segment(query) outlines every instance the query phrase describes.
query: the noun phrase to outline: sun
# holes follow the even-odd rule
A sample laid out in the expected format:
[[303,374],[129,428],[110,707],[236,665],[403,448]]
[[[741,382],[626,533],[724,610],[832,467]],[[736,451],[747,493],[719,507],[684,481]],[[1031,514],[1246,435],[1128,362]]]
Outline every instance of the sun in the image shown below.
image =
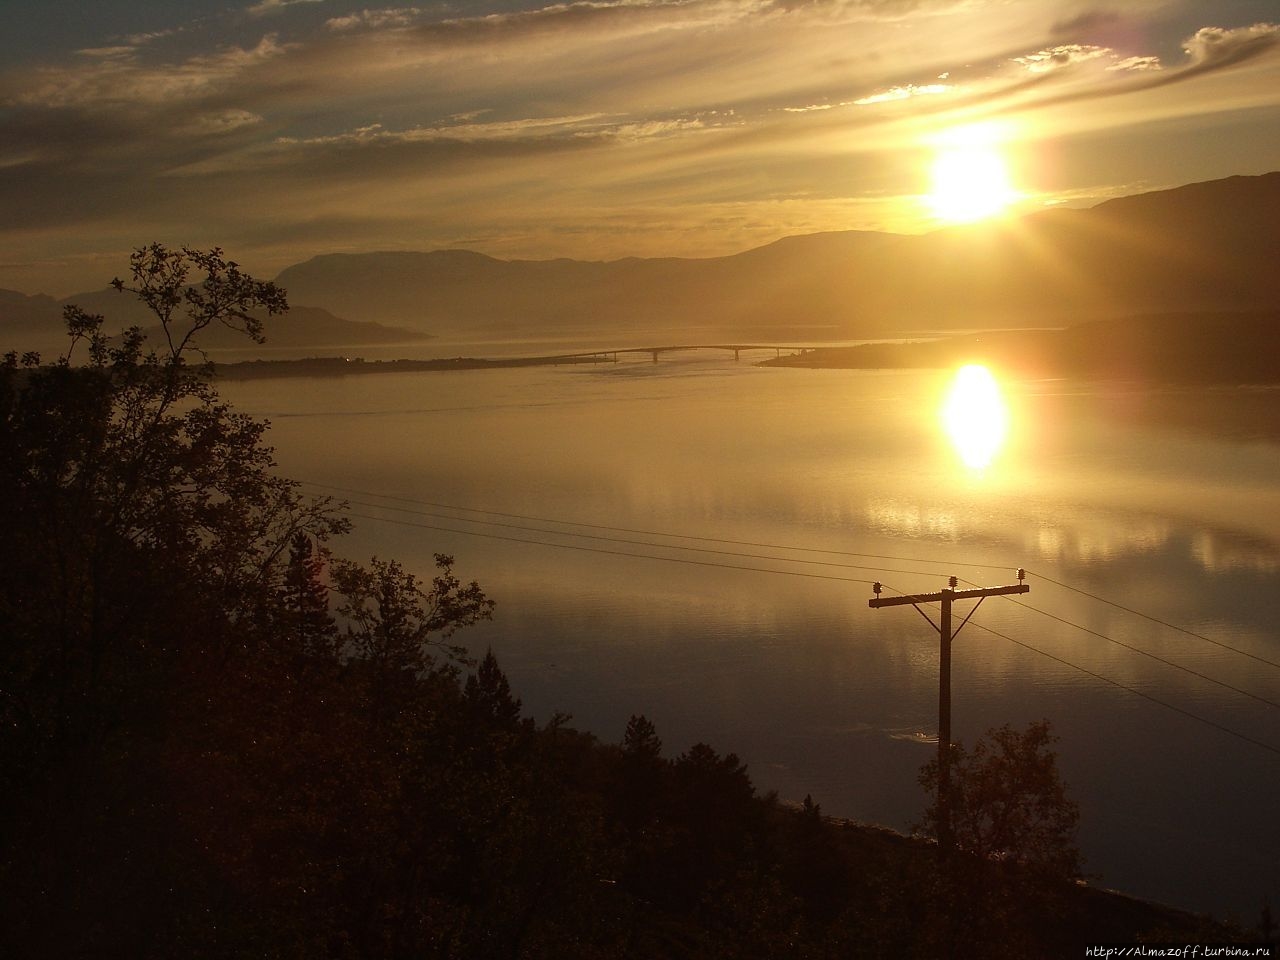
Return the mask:
[[931,189],[926,199],[936,218],[951,223],[964,223],[976,221],[999,214],[1019,199],[1020,195],[1013,185],[1006,160],[1002,152],[1000,131],[988,125],[974,125],[948,130],[932,140],[935,154],[931,169]]

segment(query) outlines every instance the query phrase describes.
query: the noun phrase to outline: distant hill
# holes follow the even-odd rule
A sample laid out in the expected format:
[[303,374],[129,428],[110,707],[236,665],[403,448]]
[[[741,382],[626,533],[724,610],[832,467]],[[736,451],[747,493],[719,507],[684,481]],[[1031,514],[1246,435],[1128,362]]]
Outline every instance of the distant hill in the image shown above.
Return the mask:
[[[163,342],[163,337],[153,315],[135,298],[107,289],[74,295],[60,302],[43,295],[29,296],[0,289],[0,350],[36,350],[50,356],[64,351],[68,343],[63,325],[62,312],[64,304],[75,304],[91,313],[101,313],[106,319],[105,330],[111,335],[130,325],[141,325],[152,342]],[[366,321],[348,321],[318,307],[297,306],[284,315],[266,319],[267,346],[273,352],[304,353],[309,351],[383,344],[420,342],[430,338],[428,333]],[[244,336],[219,325],[206,329],[198,339],[199,345],[207,351],[244,351],[254,345]]]
[[798,340],[887,336],[909,330],[1065,324],[1116,316],[1191,310],[1263,310],[1280,303],[1280,275],[1271,262],[1280,243],[1280,176],[1279,172],[1253,177],[1235,177],[1108,201],[1090,209],[1053,209],[1015,220],[949,228],[918,236],[865,232],[841,232],[792,237],[732,256],[703,259],[662,259],[506,261],[463,250],[325,255],[288,268],[277,277],[296,303],[321,305],[342,315],[455,335],[584,334],[615,340],[637,331],[663,330]]
[[1149,315],[1085,323],[1063,329],[989,331],[925,341],[878,343],[847,347],[823,347],[760,362],[764,366],[828,368],[939,368],[974,362],[991,364],[1020,377],[1061,377],[1171,383],[1280,384],[1280,369],[1276,362],[1276,341],[1280,328],[1280,309],[1271,311],[1231,313],[1216,312]]
[[638,331],[680,331],[688,336],[730,330],[753,336],[836,336],[849,319],[847,285],[871,252],[906,239],[891,234],[839,233],[789,238],[735,256],[709,259],[631,258],[607,262],[566,260],[506,261],[463,250],[325,255],[286,269],[276,279],[298,302],[320,304],[347,315],[466,336],[547,334],[614,338]]
[[[287,268],[276,277],[295,309],[268,326],[269,348],[297,353],[323,348],[411,342],[435,334],[467,339],[536,337],[624,346],[666,340],[812,341],[903,336],[923,331],[1059,326],[1125,316],[1201,312],[1269,311],[1280,307],[1280,271],[1274,270],[1274,251],[1280,248],[1280,172],[1250,177],[1239,176],[1111,200],[1089,209],[1050,209],[1015,220],[953,227],[918,236],[852,231],[789,237],[736,255],[703,259],[633,258],[612,261],[502,260],[466,250],[323,255]],[[0,349],[61,349],[61,302],[0,290]],[[150,319],[128,299],[106,289],[66,298],[121,325]],[[204,347],[217,351],[245,345],[220,332],[207,335]]]
[[65,348],[67,341],[61,325],[61,305],[51,297],[44,295],[29,296],[15,291],[0,290],[0,354],[13,349],[20,352],[31,350],[48,353]]

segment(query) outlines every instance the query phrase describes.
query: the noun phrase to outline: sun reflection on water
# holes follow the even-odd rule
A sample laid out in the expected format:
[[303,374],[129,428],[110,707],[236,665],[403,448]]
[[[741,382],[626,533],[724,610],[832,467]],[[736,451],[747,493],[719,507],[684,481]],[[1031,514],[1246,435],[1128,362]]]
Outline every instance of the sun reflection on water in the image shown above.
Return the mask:
[[958,370],[947,392],[941,411],[943,427],[962,462],[972,470],[982,470],[990,466],[1004,444],[1008,431],[1009,417],[1008,408],[996,379],[984,365],[970,364]]

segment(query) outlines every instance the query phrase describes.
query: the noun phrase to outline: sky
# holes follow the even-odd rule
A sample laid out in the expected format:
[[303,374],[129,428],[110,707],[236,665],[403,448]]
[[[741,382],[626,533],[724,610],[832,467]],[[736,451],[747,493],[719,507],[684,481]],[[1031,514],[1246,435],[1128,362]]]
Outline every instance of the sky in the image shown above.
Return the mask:
[[0,0],[6,23],[0,45],[0,288],[60,296],[100,287],[127,267],[129,250],[152,242],[221,248],[261,278],[320,253],[465,248],[504,258],[704,257],[735,253],[789,235],[835,230],[925,231],[945,224],[953,207],[937,204],[937,160],[948,152],[994,163],[953,165],[951,192],[984,197],[1000,179],[1003,215],[1280,168],[1280,0],[570,0],[460,0],[382,7],[337,0]]

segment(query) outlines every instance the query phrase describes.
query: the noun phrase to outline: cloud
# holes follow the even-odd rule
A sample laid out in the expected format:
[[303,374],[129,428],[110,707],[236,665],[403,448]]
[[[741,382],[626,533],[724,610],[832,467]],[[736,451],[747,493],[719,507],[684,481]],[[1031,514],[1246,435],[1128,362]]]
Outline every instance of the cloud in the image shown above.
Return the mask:
[[359,147],[437,143],[469,144],[506,142],[530,144],[550,141],[587,140],[641,141],[665,138],[725,125],[726,118],[700,116],[645,119],[611,116],[599,114],[523,118],[499,121],[473,122],[475,118],[463,116],[448,124],[391,131],[376,123],[338,134],[306,138],[280,137],[275,140],[276,148]]
[[506,140],[541,139],[592,134],[604,127],[606,119],[599,113],[573,116],[525,118],[505,121],[473,122],[465,121],[452,124],[392,131],[377,123],[339,134],[306,138],[279,137],[275,143],[281,146],[322,146],[452,141],[464,143]]
[[381,29],[389,27],[404,27],[413,23],[425,14],[420,8],[388,8],[376,10],[364,10],[342,16],[330,18],[325,22],[325,28],[331,31],[341,32],[359,29]]
[[1280,45],[1280,25],[1268,23],[1259,23],[1252,26],[1234,29],[1206,27],[1184,42],[1183,48],[1192,61],[1189,70],[1202,71],[1232,66],[1245,62],[1270,51]]
[[1139,71],[1160,70],[1164,68],[1158,56],[1132,56],[1115,62],[1106,68],[1110,71]]
[[287,7],[303,3],[322,3],[326,0],[259,0],[261,1],[247,8],[245,12],[252,18],[257,18],[276,14],[282,11]]
[[249,127],[254,127],[262,123],[264,118],[257,114],[244,110],[230,109],[197,115],[182,127],[184,132],[200,135],[222,135]]
[[1057,46],[1013,59],[1033,73],[1041,73],[1108,56],[1113,56],[1113,52],[1110,48],[1075,44]]
[[124,38],[126,43],[134,47],[139,47],[150,43],[186,32],[187,27],[176,27],[171,29],[138,33],[132,34]]
[[938,83],[920,85],[908,84],[904,86],[897,86],[853,101],[857,105],[865,105],[909,99],[913,97],[942,94],[950,92],[954,89],[953,85]]
[[1109,72],[1132,75],[1116,84],[1096,84],[1052,96],[1040,102],[1039,107],[1125,95],[1186,82],[1210,73],[1234,69],[1274,53],[1280,46],[1280,24],[1260,23],[1247,27],[1228,29],[1209,27],[1201,29],[1181,44],[1188,60],[1183,65],[1166,70],[1156,57],[1141,57],[1117,58],[1112,51],[1105,51],[1114,61],[1109,68]]
[[282,55],[286,48],[273,33],[262,38],[256,46],[248,49],[233,47],[212,54],[196,56],[177,64],[144,65],[134,57],[123,53],[93,57],[93,63],[60,68],[48,67],[37,69],[15,90],[0,89],[0,103],[36,107],[63,108],[105,106],[116,104],[153,104],[205,96],[228,86],[251,70]]
[[[1234,29],[1202,28],[1182,43],[1187,60],[1170,68],[1155,55],[1122,55],[1112,48],[1079,44],[1065,44],[1007,58],[1023,72],[1021,78],[1004,75],[998,70],[965,85],[963,94],[948,102],[947,109],[976,109],[985,113],[1027,113],[1097,100],[1121,98],[1191,81],[1206,74],[1233,70],[1263,59],[1280,49],[1280,25],[1266,23]],[[1280,88],[1273,84],[1251,84],[1246,80],[1236,85],[1230,102],[1236,107],[1280,103]],[[1181,106],[1167,105],[1165,116],[1184,116],[1225,107],[1227,103],[1220,95],[1186,99]],[[1137,116],[1138,121],[1154,119],[1150,113]]]
[[[1185,58],[1154,57],[1121,0],[1062,0],[1058,24],[1039,2],[1002,0],[583,0],[518,9],[522,0],[486,0],[486,6],[415,0],[360,9],[355,3],[301,6],[264,36],[259,16],[286,13],[292,2],[240,0],[233,12],[188,24],[180,41],[160,43],[163,32],[102,41],[53,66],[0,70],[0,258],[22,248],[35,229],[92,237],[107,223],[131,244],[152,236],[186,242],[198,234],[217,244],[307,242],[311,231],[360,231],[350,242],[417,244],[422,236],[524,236],[618,245],[640,242],[640,230],[655,229],[667,240],[711,209],[787,210],[786,223],[798,226],[821,197],[837,212],[853,193],[908,194],[921,135],[942,125],[1015,110],[1047,115],[1056,105],[1116,96],[1112,110],[1061,111],[1053,121],[1120,126],[1151,118],[1153,98],[1121,97],[1220,70],[1224,81],[1159,98],[1162,109],[1212,111],[1225,95],[1279,98],[1250,71],[1276,47],[1277,26],[1185,28]],[[1075,14],[1087,4],[1124,12]],[[871,178],[872,187],[855,185],[854,168]],[[770,230],[767,215],[752,230]]]

